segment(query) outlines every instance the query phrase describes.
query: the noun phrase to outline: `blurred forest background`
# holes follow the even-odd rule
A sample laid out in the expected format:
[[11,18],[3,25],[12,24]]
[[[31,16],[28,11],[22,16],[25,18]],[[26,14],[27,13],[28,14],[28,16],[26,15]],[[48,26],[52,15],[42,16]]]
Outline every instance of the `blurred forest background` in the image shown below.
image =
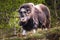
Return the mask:
[[[48,6],[50,10],[51,13],[51,27],[53,28],[49,30],[51,32],[51,30],[54,30],[52,32],[54,34],[55,37],[55,34],[57,34],[57,40],[59,40],[60,38],[59,38],[60,36],[59,35],[60,35],[60,0],[0,0],[0,38],[1,40],[5,40],[5,38],[7,38],[9,36],[10,37],[12,34],[15,34],[16,37],[16,34],[17,34],[19,28],[21,29],[21,28],[18,23],[19,23],[19,13],[18,13],[18,9],[19,9],[20,5],[24,4],[24,3],[28,3],[31,2],[35,4],[39,4],[42,3]],[[14,40],[20,40],[19,38],[18,39],[14,39]],[[43,33],[44,31],[42,32],[41,30],[42,33],[45,34],[47,32]],[[55,39],[50,39],[50,40],[55,40]],[[38,37],[40,37],[38,33]],[[21,38],[21,40],[24,40]],[[48,33],[50,33],[48,32]],[[54,33],[55,33],[55,34]],[[46,34],[47,35],[47,34]],[[36,35],[37,36],[37,35]],[[44,36],[44,35],[43,35]],[[26,39],[26,38],[25,38]],[[7,40],[7,39],[6,39]],[[9,39],[8,39],[9,40]],[[27,39],[28,40],[28,39]],[[35,39],[34,39],[35,40]]]

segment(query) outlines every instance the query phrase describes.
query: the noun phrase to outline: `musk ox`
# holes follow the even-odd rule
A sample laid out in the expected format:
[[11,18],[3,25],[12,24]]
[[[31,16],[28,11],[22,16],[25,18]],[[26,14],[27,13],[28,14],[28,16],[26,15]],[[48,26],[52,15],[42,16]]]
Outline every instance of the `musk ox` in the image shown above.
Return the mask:
[[[46,26],[48,25],[49,28],[50,20],[49,21],[50,16],[49,9],[46,9],[48,8],[42,5],[35,5],[32,3],[27,3],[25,4],[24,4],[20,7],[18,11],[20,15],[20,21],[19,25],[21,25],[23,29],[23,30],[22,34],[25,35],[26,34],[26,30],[27,31],[33,30],[33,33],[35,33],[37,28],[48,28]],[[43,7],[40,7],[41,6]]]

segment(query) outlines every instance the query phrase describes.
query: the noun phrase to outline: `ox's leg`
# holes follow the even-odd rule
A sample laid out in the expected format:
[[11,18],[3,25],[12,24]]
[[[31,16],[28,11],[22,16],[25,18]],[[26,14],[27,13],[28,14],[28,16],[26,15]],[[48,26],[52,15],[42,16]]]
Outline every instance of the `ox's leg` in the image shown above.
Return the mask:
[[33,33],[36,33],[37,27],[36,23],[35,25],[34,23],[33,29]]
[[51,25],[50,20],[47,19],[46,26],[49,30],[51,26],[50,27],[50,23]]
[[22,35],[26,35],[26,30],[23,29]]
[[36,33],[37,28],[38,24],[38,21],[37,16],[34,16],[33,19],[33,33]]
[[44,23],[43,23],[41,28],[43,29],[41,30],[47,30],[46,24]]

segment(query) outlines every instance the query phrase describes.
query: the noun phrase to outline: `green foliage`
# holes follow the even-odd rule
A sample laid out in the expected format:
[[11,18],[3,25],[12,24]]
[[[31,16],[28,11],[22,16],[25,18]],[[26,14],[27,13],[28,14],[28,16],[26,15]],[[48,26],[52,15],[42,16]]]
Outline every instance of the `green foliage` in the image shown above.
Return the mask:
[[[23,1],[19,0],[0,0],[0,22],[1,20],[0,25],[1,28],[10,27],[9,25],[10,25],[9,23],[12,22],[13,24],[12,25],[13,25],[15,24],[11,21],[13,20],[14,22],[14,19],[16,20],[15,21],[18,19],[16,18],[17,19],[13,18],[10,18],[12,15],[13,17],[16,16],[16,13],[12,13],[17,10],[15,9],[18,9],[21,3],[22,5]],[[18,5],[17,6],[17,4],[18,4]],[[18,13],[17,12],[17,14],[18,14]],[[10,21],[11,22],[9,22],[9,21]],[[11,26],[11,27],[12,27],[12,26]]]
[[44,3],[46,1],[44,0],[26,0],[25,3],[29,3],[30,2],[36,4]]
[[[10,13],[14,11],[18,8],[19,5],[20,7],[20,2],[23,2],[20,0],[0,0],[0,12],[5,12]],[[18,4],[18,5],[17,6],[17,4]]]
[[18,27],[19,19],[18,14],[19,16],[18,12],[14,11],[16,12],[13,12],[11,17],[10,18],[9,23],[10,27]]

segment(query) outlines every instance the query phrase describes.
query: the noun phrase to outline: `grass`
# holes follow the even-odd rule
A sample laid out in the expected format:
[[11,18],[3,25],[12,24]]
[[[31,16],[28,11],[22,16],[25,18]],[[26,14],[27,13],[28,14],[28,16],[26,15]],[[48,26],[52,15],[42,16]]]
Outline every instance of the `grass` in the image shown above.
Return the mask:
[[20,33],[21,32],[17,33],[17,36],[12,36],[11,38],[8,34],[7,38],[6,35],[4,39],[7,40],[41,40],[39,39],[44,40],[48,39],[53,40],[57,37],[59,37],[59,40],[60,40],[60,27],[57,28],[56,26],[55,28],[53,28],[46,30],[42,30],[38,29],[36,33],[34,35],[33,31],[27,32],[27,34],[28,35],[24,36]]
[[[39,28],[35,34],[29,32],[28,33],[25,37],[20,37],[25,40],[26,39],[26,40],[29,40],[29,39],[44,39],[44,38],[48,38],[51,37],[53,39],[55,36],[57,37],[57,36],[60,36],[60,27],[57,28],[55,27],[55,28],[52,28],[48,30],[39,30]],[[58,35],[56,36],[56,35]],[[45,39],[46,40],[46,39]]]

